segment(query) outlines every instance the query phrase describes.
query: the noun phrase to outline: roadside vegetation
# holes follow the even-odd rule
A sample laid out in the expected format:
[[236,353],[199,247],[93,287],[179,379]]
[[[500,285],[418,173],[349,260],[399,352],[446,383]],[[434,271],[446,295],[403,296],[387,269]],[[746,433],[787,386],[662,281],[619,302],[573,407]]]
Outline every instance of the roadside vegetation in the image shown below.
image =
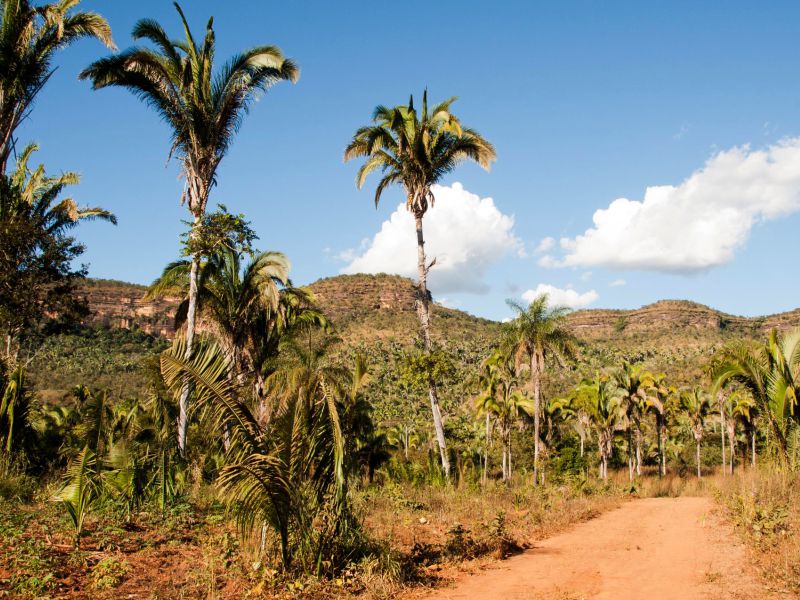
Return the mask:
[[[465,319],[433,304],[426,277],[435,264],[424,253],[423,220],[435,200],[432,186],[466,160],[488,169],[496,157],[493,145],[453,114],[455,98],[376,107],[371,124],[356,130],[344,159],[363,159],[356,185],[379,170],[375,204],[389,185],[401,186],[416,224],[419,270],[414,292],[417,319],[368,315],[358,323],[336,323],[309,290],[292,283],[289,256],[263,247],[245,215],[208,206],[220,166],[256,95],[283,81],[296,82],[300,67],[275,46],[257,46],[218,64],[213,21],[195,38],[180,7],[168,27],[143,18],[131,33],[139,46],[97,60],[79,75],[97,89],[115,85],[131,92],[170,127],[163,152],[177,161],[186,183],[183,198],[192,222],[147,296],[177,298],[175,339],[84,325],[87,308],[75,291],[87,272],[72,266],[84,249],[73,234],[83,220],[99,219],[115,225],[116,217],[102,207],[83,207],[63,193],[79,179],[67,171],[54,178],[31,161],[37,146],[23,146],[16,136],[21,120],[35,118],[33,98],[46,84],[57,52],[86,36],[113,48],[109,24],[99,15],[80,11],[79,0],[37,6],[22,0],[0,0],[0,429],[0,592],[17,597],[113,597],[142,593],[152,597],[398,597],[415,587],[441,585],[451,571],[518,553],[540,538],[641,495],[714,494],[754,551],[754,559],[775,587],[797,593],[800,514],[795,500],[800,464],[800,331],[774,331],[764,339],[730,337],[711,351],[699,344],[691,361],[669,354],[656,369],[650,349],[606,346],[578,339],[565,320],[568,311],[541,295],[527,305],[511,304],[515,317],[503,325]],[[374,339],[381,328],[401,334]],[[180,37],[166,33],[177,23]]]

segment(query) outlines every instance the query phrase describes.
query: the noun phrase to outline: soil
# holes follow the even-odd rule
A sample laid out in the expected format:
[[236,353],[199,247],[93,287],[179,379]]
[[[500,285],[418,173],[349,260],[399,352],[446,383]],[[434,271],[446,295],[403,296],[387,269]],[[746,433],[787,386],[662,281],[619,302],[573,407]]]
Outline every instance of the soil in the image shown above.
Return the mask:
[[736,538],[730,526],[721,519],[711,499],[699,497],[637,499],[590,521],[577,525],[569,531],[537,543],[533,548],[477,574],[458,574],[450,587],[419,597],[434,600],[509,600],[514,599],[553,600],[612,599],[616,600],[701,599],[722,599],[761,600],[774,597],[748,563],[746,549]]

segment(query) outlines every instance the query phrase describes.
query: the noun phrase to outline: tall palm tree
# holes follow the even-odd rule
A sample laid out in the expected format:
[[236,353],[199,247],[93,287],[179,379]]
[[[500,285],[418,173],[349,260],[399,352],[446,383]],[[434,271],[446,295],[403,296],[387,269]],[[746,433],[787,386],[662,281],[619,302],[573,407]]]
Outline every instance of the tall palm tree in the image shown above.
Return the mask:
[[606,481],[608,475],[608,463],[613,451],[614,435],[621,427],[625,417],[619,397],[616,393],[614,382],[606,376],[596,373],[592,380],[584,380],[577,390],[577,403],[587,415],[589,425],[596,435],[599,455],[600,455],[600,477]]
[[641,417],[646,404],[646,381],[643,377],[641,365],[633,365],[625,360],[622,366],[614,375],[615,382],[623,404],[627,420],[628,461],[630,482],[634,479],[634,468],[637,475],[641,475],[641,446],[642,442],[641,425]]
[[[377,106],[373,114],[373,124],[358,129],[344,152],[345,161],[362,157],[367,158],[357,173],[356,186],[361,189],[370,173],[378,169],[383,173],[375,192],[376,208],[383,192],[393,184],[403,185],[406,196],[406,207],[413,214],[416,228],[418,281],[416,302],[425,352],[431,352],[429,303],[430,297],[427,285],[427,276],[435,261],[427,262],[424,246],[423,219],[429,207],[433,206],[435,198],[431,188],[463,161],[472,160],[487,170],[496,158],[494,147],[476,131],[463,127],[451,110],[455,96],[429,109],[426,90],[423,95],[421,113],[417,113],[411,96],[408,105],[395,107]],[[435,430],[444,472],[449,477],[450,468],[435,380],[430,376],[428,385]]]
[[688,420],[690,428],[694,436],[696,443],[696,457],[697,477],[701,479],[701,442],[704,436],[706,419],[711,412],[712,407],[709,395],[699,387],[697,387],[690,391],[682,392],[680,399],[681,407]]
[[511,300],[507,301],[509,305],[516,313],[516,317],[504,325],[504,344],[514,356],[518,368],[526,358],[529,362],[529,381],[534,404],[534,479],[538,484],[539,468],[541,413],[541,383],[546,362],[551,356],[563,363],[565,358],[574,356],[576,352],[576,341],[566,324],[565,319],[570,309],[560,306],[550,307],[547,293],[536,297],[527,307]]
[[[175,3],[183,28],[185,40],[171,40],[159,23],[149,19],[140,20],[134,27],[132,35],[135,40],[148,40],[156,49],[134,47],[115,55],[96,61],[81,73],[81,79],[91,79],[94,89],[115,86],[126,88],[149,104],[171,129],[170,156],[175,155],[181,164],[181,170],[186,182],[181,202],[186,203],[194,220],[189,245],[198,235],[212,187],[216,182],[217,170],[256,95],[282,80],[297,81],[299,68],[275,46],[260,46],[249,49],[235,56],[221,69],[214,70],[215,39],[213,19],[209,19],[202,44],[198,44],[191,32],[182,9]],[[187,314],[186,346],[187,360],[191,355],[194,340],[200,260],[200,253],[196,250],[192,256]],[[181,392],[178,437],[181,453],[185,451],[189,386]]]
[[65,0],[36,6],[28,0],[0,0],[0,176],[5,175],[7,164],[16,144],[15,131],[30,115],[37,97],[55,70],[52,65],[55,53],[82,38],[96,38],[110,49],[115,49],[109,25],[103,17],[94,13],[73,10],[81,0]]
[[654,374],[647,371],[641,374],[646,387],[646,409],[653,413],[655,417],[659,465],[659,476],[663,477],[666,473],[666,457],[664,437],[668,421],[669,409],[668,403],[677,393],[676,388],[667,384],[665,373]]

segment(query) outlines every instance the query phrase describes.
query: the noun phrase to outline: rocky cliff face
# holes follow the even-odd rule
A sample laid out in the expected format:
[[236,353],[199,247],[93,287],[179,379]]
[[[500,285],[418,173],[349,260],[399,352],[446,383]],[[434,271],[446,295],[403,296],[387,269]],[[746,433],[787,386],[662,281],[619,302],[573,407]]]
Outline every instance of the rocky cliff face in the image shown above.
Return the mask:
[[345,275],[318,280],[309,286],[327,316],[335,321],[352,319],[376,311],[411,312],[415,311],[415,287],[412,281],[403,277],[391,275],[373,275],[359,274],[357,275]]
[[[732,316],[693,302],[668,300],[662,301],[633,310],[583,310],[570,313],[568,320],[577,336],[587,340],[599,340],[647,334],[713,334],[730,333],[736,335],[762,337],[774,327],[783,331],[800,325],[800,309],[765,317],[751,318]],[[414,315],[415,284],[407,278],[391,275],[358,275],[338,276],[319,280],[309,286],[323,311],[336,323],[342,324],[378,314]],[[91,311],[88,323],[114,327],[130,328],[135,325],[151,334],[170,337],[174,334],[174,313],[178,302],[176,298],[144,301],[145,286],[102,280],[90,280],[79,291],[87,300]],[[460,312],[437,307],[436,312],[445,317],[449,315],[472,318]],[[477,324],[489,322],[481,319],[474,319]]]
[[667,300],[654,303],[635,310],[583,310],[572,313],[568,319],[576,334],[587,339],[607,339],[615,335],[678,333],[718,333],[729,332],[737,335],[762,337],[774,328],[783,331],[800,325],[800,309],[765,317],[749,318],[729,315],[700,304],[687,301]]
[[149,334],[170,338],[174,333],[174,315],[179,300],[175,298],[144,300],[146,288],[139,285],[103,280],[90,280],[78,290],[78,295],[86,301],[91,312],[85,323],[113,328],[131,328],[135,326]]

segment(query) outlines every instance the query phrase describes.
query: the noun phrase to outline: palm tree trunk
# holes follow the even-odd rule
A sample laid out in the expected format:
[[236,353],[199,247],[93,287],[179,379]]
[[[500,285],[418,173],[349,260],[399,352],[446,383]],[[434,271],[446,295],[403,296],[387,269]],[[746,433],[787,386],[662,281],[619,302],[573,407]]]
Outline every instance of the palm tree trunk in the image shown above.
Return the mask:
[[754,425],[751,430],[751,466],[754,467],[756,466],[756,431]]
[[736,450],[735,431],[735,425],[731,422],[728,427],[729,443],[730,454],[729,467],[729,473],[732,475],[734,471],[735,457]]
[[535,485],[539,485],[539,470],[540,438],[541,387],[540,374],[540,358],[535,348],[531,355],[531,362],[530,367],[534,401],[534,481]]
[[725,417],[724,406],[722,402],[722,397],[720,394],[720,406],[721,428],[721,452],[722,464],[723,468],[722,471],[725,475],[726,455],[726,451],[725,436],[726,426]]
[[511,440],[510,430],[507,434],[507,439],[506,443],[508,460],[508,476],[507,478],[510,483],[512,477],[512,463]]
[[697,475],[698,479],[701,478],[701,473],[700,454],[701,456],[700,449],[700,441],[699,438],[696,442],[696,455]]
[[634,477],[633,452],[633,440],[632,427],[628,424],[628,457],[629,477],[629,481],[633,482]]
[[[196,316],[198,289],[198,280],[200,256],[195,254],[192,259],[189,286],[189,303],[187,313],[186,352],[184,357],[187,361],[191,359],[193,350],[196,321]],[[181,456],[185,456],[186,442],[186,435],[188,427],[188,408],[190,391],[190,385],[188,381],[183,385],[179,401],[178,432],[178,445]],[[198,215],[195,219],[193,228],[197,228],[201,219]]]
[[482,480],[484,484],[488,481],[488,462],[489,458],[490,424],[490,416],[488,411],[486,415],[485,432],[484,461],[484,465],[483,474]]
[[635,427],[636,453],[636,470],[637,476],[641,476],[641,464],[642,460],[641,453],[641,441],[642,436],[641,433],[641,429],[638,422]]
[[[422,215],[416,214],[415,219],[417,239],[418,269],[417,309],[419,317],[425,352],[430,352],[432,348],[430,333],[429,312],[429,299],[427,285],[427,268],[424,246]],[[432,377],[428,377],[428,387],[435,432],[440,453],[442,468],[448,481],[450,476],[450,467],[443,425],[437,391],[435,382]]]
[[657,434],[658,456],[659,466],[658,464],[660,478],[664,476],[664,474],[662,471],[663,445],[662,447],[662,431],[661,420],[659,416],[657,416],[656,421]]

